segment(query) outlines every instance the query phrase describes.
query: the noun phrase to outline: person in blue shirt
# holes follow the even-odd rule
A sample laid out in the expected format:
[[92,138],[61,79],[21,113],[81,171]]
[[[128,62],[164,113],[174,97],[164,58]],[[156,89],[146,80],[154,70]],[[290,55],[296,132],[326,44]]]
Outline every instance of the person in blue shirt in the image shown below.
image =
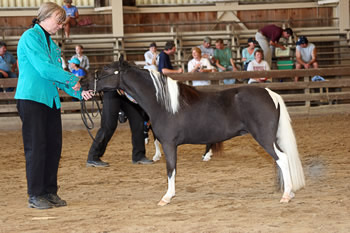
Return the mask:
[[84,77],[86,75],[86,71],[85,73],[84,69],[80,68],[80,60],[77,58],[72,58],[72,59],[68,61],[69,65],[71,69],[71,72],[80,79]]
[[176,69],[174,69],[171,63],[170,59],[170,55],[172,55],[175,53],[176,49],[175,45],[173,41],[167,41],[164,49],[159,55],[159,59],[158,70],[159,72],[164,74],[173,73],[182,73],[183,71],[183,69],[182,68]]
[[255,51],[256,51],[259,49],[255,47],[256,43],[257,43],[254,38],[249,38],[248,41],[248,47],[244,48],[242,51],[242,59],[244,66],[243,70],[245,70],[246,72],[249,62],[253,61],[255,58]]
[[63,7],[66,12],[66,19],[64,23],[64,29],[66,38],[69,38],[70,34],[70,27],[76,26],[78,22],[79,14],[78,10],[76,6],[72,5],[72,0],[64,0],[65,5]]
[[29,208],[45,209],[67,205],[66,201],[62,200],[57,194],[58,189],[57,180],[57,175],[62,148],[62,139],[61,104],[58,89],[62,90],[73,97],[86,100],[92,97],[91,91],[82,91],[80,85],[78,77],[71,73],[62,69],[61,50],[57,44],[52,40],[51,36],[61,29],[66,18],[65,10],[54,2],[45,2],[40,6],[37,18],[34,19],[32,27],[23,33],[18,43],[17,50],[19,75],[15,98],[17,101],[17,107],[20,118],[22,122],[22,133],[26,166],[27,190],[29,197]]
[[[7,46],[5,42],[1,41],[0,42],[0,78],[17,78],[16,70],[17,64],[16,60],[13,56],[12,54],[7,51]],[[13,88],[7,88],[6,90],[7,92],[12,91],[15,89]],[[4,90],[0,88],[0,92],[2,92]]]

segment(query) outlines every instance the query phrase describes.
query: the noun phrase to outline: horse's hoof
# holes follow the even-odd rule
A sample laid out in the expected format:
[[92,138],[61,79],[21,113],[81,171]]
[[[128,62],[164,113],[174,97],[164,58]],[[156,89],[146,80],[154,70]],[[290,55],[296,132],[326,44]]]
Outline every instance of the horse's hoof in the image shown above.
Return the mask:
[[283,197],[280,201],[280,203],[288,203],[290,200],[290,198]]
[[161,200],[158,204],[158,206],[164,206],[170,203],[163,200]]
[[155,162],[160,160],[160,157],[156,156],[155,156],[151,159]]
[[208,156],[204,156],[202,160],[203,161],[208,161],[212,158],[210,156],[206,157]]
[[292,192],[291,191],[288,195],[288,193],[284,193],[281,200],[279,201],[282,203],[288,203],[291,199],[295,197],[295,194]]

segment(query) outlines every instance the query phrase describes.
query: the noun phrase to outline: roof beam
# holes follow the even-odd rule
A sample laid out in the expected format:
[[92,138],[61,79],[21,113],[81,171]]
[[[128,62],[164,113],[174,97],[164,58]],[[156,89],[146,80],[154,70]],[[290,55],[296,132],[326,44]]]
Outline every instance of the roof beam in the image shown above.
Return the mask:
[[222,11],[220,12],[229,11],[243,11],[247,10],[251,11],[252,9],[257,10],[285,9],[298,8],[310,8],[321,7],[315,2],[309,2],[303,3],[297,2],[299,3],[271,4],[264,4],[244,5],[240,5],[233,3],[219,4],[207,6],[200,5],[196,6],[188,6],[174,7],[176,6],[168,7],[132,7],[124,8],[124,13],[168,13],[191,12],[205,12]]

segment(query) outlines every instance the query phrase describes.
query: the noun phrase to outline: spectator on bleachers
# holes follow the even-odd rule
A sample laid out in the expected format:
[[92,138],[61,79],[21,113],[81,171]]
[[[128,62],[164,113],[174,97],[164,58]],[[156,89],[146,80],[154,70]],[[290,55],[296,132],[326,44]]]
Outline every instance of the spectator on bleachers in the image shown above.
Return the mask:
[[246,71],[249,63],[250,62],[253,60],[254,60],[255,51],[259,49],[255,47],[255,46],[257,42],[256,41],[254,38],[249,38],[248,41],[248,47],[244,48],[242,51],[242,59],[244,67],[244,68],[242,69]]
[[[225,49],[224,43],[222,39],[217,39],[216,42],[216,48],[214,51],[214,56],[216,60],[216,65],[218,69],[219,72],[230,71],[237,71],[237,69],[232,58],[232,54],[231,49],[227,47]],[[234,79],[224,79],[224,84],[234,84],[236,80]]]
[[170,55],[172,55],[175,53],[176,49],[175,45],[173,41],[167,41],[164,49],[159,55],[159,61],[158,70],[159,72],[164,74],[175,73],[182,73],[183,71],[183,69],[182,68],[176,69],[174,69],[171,63],[170,59]]
[[64,0],[65,5],[63,7],[66,12],[66,21],[62,24],[64,24],[65,37],[68,39],[70,35],[70,28],[77,25],[78,23],[79,14],[78,10],[76,6],[72,5],[72,0]]
[[68,61],[68,63],[72,73],[80,79],[84,77],[86,75],[86,71],[80,67],[80,62],[78,58],[72,58],[72,59]]
[[[215,67],[213,67],[208,59],[201,56],[201,51],[198,47],[194,47],[193,49],[192,47],[192,55],[193,59],[189,61],[188,66],[188,72],[214,72],[216,71]],[[193,86],[199,86],[206,85],[210,85],[210,80],[193,80],[192,83]]]
[[[79,59],[80,63],[80,67],[86,70],[87,72],[90,66],[89,61],[89,60],[87,56],[83,54],[84,49],[82,45],[76,45],[75,49],[76,53],[76,54],[71,57],[71,59],[75,58]],[[72,71],[70,67],[69,66],[70,71]]]
[[155,42],[152,42],[149,47],[149,49],[144,55],[146,64],[144,67],[144,69],[152,69],[157,71],[158,70],[159,58],[159,54],[157,51],[157,46]]
[[[7,50],[7,46],[5,42],[1,41],[0,42],[0,78],[17,78],[16,70],[17,64],[17,62],[13,55],[9,52]],[[13,88],[6,88],[6,90],[7,92],[12,91],[15,89]],[[1,93],[4,90],[0,88]]]
[[[259,71],[270,70],[270,67],[267,61],[263,60],[263,51],[259,49],[255,51],[254,56],[255,59],[248,64],[247,71]],[[272,82],[266,77],[262,77],[264,78],[250,78],[248,82],[248,84],[255,83]]]
[[198,46],[202,53],[202,57],[205,58],[206,58],[210,61],[212,65],[215,65],[215,61],[216,63],[214,56],[214,48],[211,47],[211,38],[209,37],[205,37],[203,41],[202,45]]
[[272,48],[270,47],[276,47],[280,48],[283,50],[287,49],[283,45],[279,43],[280,38],[282,37],[286,39],[289,39],[289,37],[293,36],[293,32],[291,28],[282,29],[282,28],[272,24],[265,26],[258,31],[255,36],[256,41],[257,41],[264,53],[265,62],[266,60],[271,68],[272,62]]
[[[303,36],[300,36],[296,44],[296,69],[301,69],[303,68],[308,69],[312,67],[316,69],[318,68],[318,64],[316,60],[317,53],[315,45],[313,43],[309,43],[307,37]],[[300,77],[295,77],[295,82],[297,82],[299,78]]]

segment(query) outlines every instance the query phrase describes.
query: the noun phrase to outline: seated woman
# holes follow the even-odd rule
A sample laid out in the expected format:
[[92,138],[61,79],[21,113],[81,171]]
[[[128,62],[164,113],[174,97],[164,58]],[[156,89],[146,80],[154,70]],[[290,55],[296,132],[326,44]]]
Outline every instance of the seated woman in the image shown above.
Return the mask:
[[[210,61],[206,58],[201,57],[201,51],[198,47],[194,47],[193,49],[192,47],[192,55],[193,59],[189,61],[188,66],[188,72],[192,72],[190,73],[197,72],[214,72],[216,71],[215,67],[211,65]],[[193,80],[192,82],[193,86],[210,85],[210,80]]]
[[64,24],[64,29],[66,38],[69,38],[70,34],[70,27],[76,26],[78,22],[77,21],[79,17],[79,13],[77,7],[73,5],[72,4],[72,0],[64,0],[65,5],[63,7],[66,12],[66,21],[62,24]]
[[[255,52],[254,57],[256,58],[253,60],[248,64],[247,71],[259,71],[270,70],[270,67],[267,61],[263,60],[263,51],[259,49]],[[248,84],[255,83],[272,82],[266,77],[262,77],[264,78],[250,78],[248,82]]]
[[255,39],[253,38],[249,38],[248,41],[248,47],[244,48],[242,51],[242,59],[244,66],[243,70],[245,70],[246,72],[249,62],[253,60],[254,60],[255,51],[259,49],[255,47],[256,43]]
[[157,46],[155,42],[152,42],[149,47],[149,51],[147,51],[144,55],[146,64],[144,67],[144,69],[152,69],[157,71],[158,70],[159,58],[159,54],[157,51]]

